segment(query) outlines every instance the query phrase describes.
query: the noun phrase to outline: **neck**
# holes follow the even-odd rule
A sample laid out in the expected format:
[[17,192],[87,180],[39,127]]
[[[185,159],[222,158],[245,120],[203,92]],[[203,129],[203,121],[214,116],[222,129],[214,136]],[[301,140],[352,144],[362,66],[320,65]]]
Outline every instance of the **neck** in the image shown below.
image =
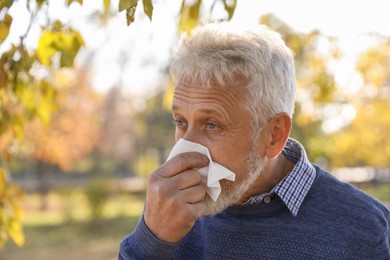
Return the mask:
[[251,197],[259,195],[270,191],[286,176],[290,173],[294,166],[294,163],[285,158],[281,153],[276,157],[268,160],[265,164],[261,175],[253,184],[244,195],[236,204],[241,204],[248,200]]

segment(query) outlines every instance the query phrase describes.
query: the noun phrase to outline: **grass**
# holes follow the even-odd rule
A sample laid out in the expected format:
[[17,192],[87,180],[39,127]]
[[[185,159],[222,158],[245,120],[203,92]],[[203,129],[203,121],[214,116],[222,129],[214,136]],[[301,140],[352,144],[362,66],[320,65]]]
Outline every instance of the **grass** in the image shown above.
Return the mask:
[[[4,248],[0,250],[0,259],[15,260],[25,259],[34,260],[47,260],[51,259],[62,260],[92,259],[101,260],[117,259],[118,249],[120,241],[133,230],[143,209],[144,201],[144,194],[133,194],[116,192],[110,195],[105,202],[100,218],[92,218],[88,202],[83,190],[64,190],[47,194],[47,209],[43,211],[40,208],[41,201],[38,194],[27,194],[24,202],[25,214],[24,230],[26,238],[26,244],[20,248],[14,245],[11,241],[7,242]],[[384,202],[390,202],[390,183],[383,183],[379,185],[366,183],[357,185],[362,190]]]
[[[89,204],[82,190],[72,190],[70,191],[53,192],[46,195],[47,207],[46,211],[41,209],[41,197],[37,194],[27,194],[24,201],[24,206],[26,217],[24,224],[28,226],[52,225],[61,224],[65,222],[88,222],[92,218]],[[138,217],[142,211],[144,203],[144,195],[142,194],[117,193],[108,197],[102,210],[101,217],[108,219],[120,216],[134,217]]]
[[143,209],[144,196],[125,193],[117,193],[110,196],[105,203],[100,218],[94,218],[91,216],[89,206],[82,190],[73,190],[51,193],[46,197],[47,205],[47,210],[41,210],[41,201],[38,194],[26,194],[24,205],[26,217],[24,223],[24,231],[26,238],[26,242],[24,246],[20,248],[15,245],[9,240],[1,251],[0,249],[0,259],[15,260],[25,259],[34,260],[38,260],[54,259],[58,260],[81,259],[117,259],[118,249],[120,241],[133,230]]
[[91,222],[64,223],[55,225],[25,226],[26,243],[21,249],[9,242],[0,252],[0,259],[6,259],[10,260],[17,259],[45,260],[54,259],[59,260],[94,259],[98,260],[117,259],[118,249],[120,241],[133,230],[138,220],[138,217],[119,217],[110,219],[102,219]]
[[390,201],[390,182],[385,182],[383,183],[367,183],[355,184],[357,187],[374,197],[379,200],[389,205]]

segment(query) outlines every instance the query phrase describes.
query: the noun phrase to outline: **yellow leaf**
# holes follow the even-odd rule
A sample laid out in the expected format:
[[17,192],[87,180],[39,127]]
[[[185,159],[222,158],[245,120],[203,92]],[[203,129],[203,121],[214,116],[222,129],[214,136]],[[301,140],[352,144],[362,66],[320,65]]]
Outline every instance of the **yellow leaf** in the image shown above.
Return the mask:
[[4,8],[5,8],[9,9],[12,5],[14,1],[15,0],[1,0],[0,3],[0,10]]
[[52,108],[50,103],[45,99],[42,99],[38,108],[37,106],[37,114],[43,125],[46,126],[49,124],[51,117]]
[[14,116],[11,123],[11,127],[14,135],[17,140],[21,141],[23,138],[23,133],[24,135],[23,128],[23,119],[19,116]]
[[51,64],[51,60],[52,56],[58,51],[53,47],[53,44],[57,41],[57,37],[56,33],[52,32],[45,30],[47,31],[44,31],[40,38],[38,42],[37,53],[38,58],[40,62],[44,65],[49,65]]
[[193,4],[189,6],[185,4],[185,1],[183,1],[182,8],[180,14],[180,19],[178,27],[180,35],[183,32],[189,32],[198,24],[199,20],[199,16],[200,10],[201,0],[197,0]]
[[37,4],[39,8],[40,7],[42,6],[45,1],[46,3],[46,0],[37,0]]
[[119,3],[119,7],[118,5],[119,12],[123,11],[124,10],[128,10],[133,8],[135,9],[138,3],[138,0],[120,0]]
[[151,0],[143,0],[144,11],[147,16],[148,16],[151,21],[152,19],[153,9],[153,5]]
[[2,207],[0,207],[0,247],[4,244],[8,237],[12,239],[16,245],[21,246],[24,244],[25,240],[24,234],[22,229],[22,225],[20,221],[24,218],[24,214],[23,210],[19,205],[20,200],[23,198],[23,193],[18,187],[7,182],[7,178],[5,170],[0,167],[0,200]]
[[74,63],[74,60],[79,50],[84,44],[83,38],[82,37],[78,32],[71,30],[69,31],[63,31],[58,34],[58,36],[57,40],[54,45],[56,49],[57,49],[61,52],[60,63],[61,67],[72,67]]
[[77,2],[81,5],[83,2],[83,0],[67,0],[67,2],[66,2],[68,6],[74,2]]
[[0,200],[1,202],[5,194],[6,184],[6,177],[5,172],[0,166]]
[[127,25],[129,25],[134,22],[135,16],[134,18],[136,7],[134,7],[126,10],[126,15]]
[[109,10],[111,1],[109,0],[103,0],[104,8],[105,11],[107,12]]
[[0,249],[2,248],[7,240],[7,235],[5,231],[4,233],[4,231],[0,229]]
[[16,245],[21,246],[25,243],[25,237],[23,232],[21,223],[18,221],[14,219],[11,219],[6,229],[9,236],[13,241]]
[[170,111],[173,97],[174,91],[174,86],[173,79],[170,75],[167,80],[165,91],[163,99],[163,108],[167,110],[168,111]]
[[[80,48],[84,45],[84,41],[81,35],[77,31],[69,30],[64,30],[62,31],[45,31],[40,38],[38,43],[37,54],[38,58],[43,65],[51,65],[53,55],[60,51],[60,67],[73,67],[74,59],[78,52]],[[62,25],[60,23],[57,30],[60,30]]]
[[232,1],[227,0],[223,0],[223,2],[225,10],[228,14],[228,19],[230,20],[233,16],[235,8],[236,8],[237,0],[230,0]]
[[22,208],[17,202],[13,201],[12,200],[12,204],[13,214],[15,218],[15,219],[20,221],[24,220],[25,214],[23,209]]
[[9,14],[5,14],[4,20],[0,21],[0,43],[6,39],[9,33],[11,24],[12,22],[12,18]]

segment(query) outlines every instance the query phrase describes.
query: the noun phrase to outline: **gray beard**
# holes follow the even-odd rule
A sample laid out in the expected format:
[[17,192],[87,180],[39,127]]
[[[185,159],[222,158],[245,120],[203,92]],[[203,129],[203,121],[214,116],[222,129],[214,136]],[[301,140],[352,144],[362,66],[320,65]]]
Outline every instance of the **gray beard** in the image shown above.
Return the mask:
[[246,160],[247,162],[247,168],[248,168],[246,173],[239,182],[232,185],[226,185],[222,186],[222,191],[216,202],[214,201],[207,195],[205,199],[206,209],[206,215],[214,215],[222,211],[235,203],[240,200],[253,184],[261,175],[263,169],[265,158],[260,158],[260,156],[253,145],[250,149]]

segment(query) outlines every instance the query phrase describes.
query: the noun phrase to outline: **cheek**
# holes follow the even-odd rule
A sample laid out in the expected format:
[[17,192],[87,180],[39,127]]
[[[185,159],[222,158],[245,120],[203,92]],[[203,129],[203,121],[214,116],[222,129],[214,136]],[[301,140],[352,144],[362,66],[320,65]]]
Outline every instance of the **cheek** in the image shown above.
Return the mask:
[[238,187],[248,178],[248,174],[247,167],[242,167],[242,169],[237,169],[235,172],[236,175],[235,180],[234,182],[225,179],[221,180],[220,181],[221,187],[223,187],[223,190],[228,191],[234,191],[236,187]]
[[181,138],[184,136],[183,132],[179,130],[176,128],[175,131],[175,140],[176,142]]
[[216,148],[214,145],[214,149],[209,149],[214,161],[222,165],[232,171],[236,174],[236,179],[240,179],[244,175],[247,173],[247,159],[249,148],[246,148],[232,145],[227,147],[220,147]]

